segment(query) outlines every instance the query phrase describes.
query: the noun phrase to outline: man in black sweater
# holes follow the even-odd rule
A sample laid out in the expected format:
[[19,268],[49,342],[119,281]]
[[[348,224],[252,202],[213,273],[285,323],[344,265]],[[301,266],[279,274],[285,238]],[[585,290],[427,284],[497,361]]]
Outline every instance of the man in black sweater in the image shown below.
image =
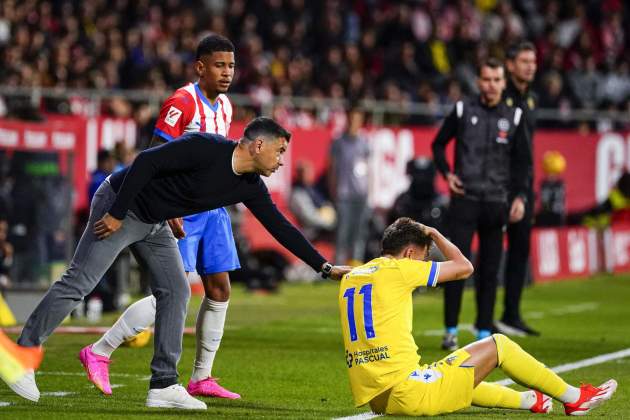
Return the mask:
[[[448,217],[449,234],[453,243],[470,259],[471,243],[475,231],[479,236],[479,255],[475,277],[477,312],[476,327],[479,340],[491,334],[499,265],[502,253],[503,231],[508,221],[515,222],[523,217],[527,184],[527,172],[531,155],[528,142],[526,129],[521,122],[522,113],[520,109],[507,106],[502,100],[501,95],[505,86],[504,68],[500,61],[490,58],[480,66],[478,80],[480,96],[458,101],[453,111],[445,120],[432,145],[434,157],[437,168],[447,181],[452,194]],[[457,348],[457,329],[464,283],[464,279],[444,286],[445,297],[444,316],[446,331],[442,345],[443,349],[452,350]],[[446,146],[454,137],[456,141],[454,169],[450,168],[445,155]]]
[[[182,350],[183,329],[190,292],[176,241],[166,220],[242,202],[280,243],[325,277],[340,278],[350,267],[332,266],[279,211],[273,202],[261,176],[269,176],[282,166],[282,157],[288,146],[290,134],[272,119],[261,117],[251,121],[245,129],[244,136],[237,144],[218,135],[205,133],[190,133],[161,146],[141,152],[131,166],[112,175],[99,187],[93,199],[89,221],[68,270],[52,286],[27,321],[18,342],[21,346],[30,347],[41,345],[60,323],[93,288],[122,249],[129,246],[151,273],[151,287],[156,300],[155,343],[154,357],[151,363],[152,375],[146,405],[150,407],[205,409],[206,404],[190,396],[178,382],[177,364]],[[32,373],[10,387],[18,394],[33,401],[39,400],[39,393]]]

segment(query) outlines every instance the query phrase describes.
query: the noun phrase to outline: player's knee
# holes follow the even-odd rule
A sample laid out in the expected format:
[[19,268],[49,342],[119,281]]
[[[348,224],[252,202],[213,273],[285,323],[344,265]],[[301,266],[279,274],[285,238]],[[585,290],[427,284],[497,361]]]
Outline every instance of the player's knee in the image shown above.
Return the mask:
[[228,273],[215,273],[213,274],[203,276],[204,287],[205,293],[207,298],[217,302],[224,302],[229,301],[231,289]]
[[498,367],[502,365],[502,364],[512,351],[518,348],[518,344],[513,341],[508,337],[502,334],[497,333],[492,335],[497,348]]

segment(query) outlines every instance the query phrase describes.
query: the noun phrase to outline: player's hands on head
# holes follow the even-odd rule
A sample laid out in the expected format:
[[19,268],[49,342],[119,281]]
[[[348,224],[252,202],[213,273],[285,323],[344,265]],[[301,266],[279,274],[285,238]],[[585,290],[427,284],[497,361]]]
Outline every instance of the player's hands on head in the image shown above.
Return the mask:
[[513,201],[511,207],[509,215],[509,219],[510,223],[515,223],[520,221],[523,219],[525,212],[525,203],[521,197],[516,197]]
[[122,221],[115,218],[108,213],[106,213],[101,219],[97,221],[94,225],[93,233],[100,239],[104,239],[108,237],[119,229],[122,225]]
[[456,175],[452,173],[446,174],[446,178],[450,191],[456,195],[462,195],[465,193],[464,186],[460,178]]
[[335,265],[332,269],[329,277],[334,280],[340,280],[343,276],[351,271],[353,267],[349,266],[339,266]]
[[434,238],[436,233],[439,232],[434,227],[426,226],[428,225],[421,224],[422,228],[424,234],[432,238]]
[[174,219],[169,219],[167,222],[172,232],[176,239],[180,239],[185,237],[186,235],[185,231],[183,227],[183,219],[181,218],[172,218]]

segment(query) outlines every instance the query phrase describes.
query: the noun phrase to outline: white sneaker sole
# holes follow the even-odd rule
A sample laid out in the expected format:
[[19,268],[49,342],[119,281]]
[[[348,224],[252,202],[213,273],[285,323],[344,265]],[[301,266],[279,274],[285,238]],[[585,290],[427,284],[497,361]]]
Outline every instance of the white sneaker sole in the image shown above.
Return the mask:
[[527,336],[527,334],[523,331],[519,329],[510,326],[500,321],[495,321],[495,325],[498,331],[502,334],[510,336],[523,337]]
[[40,397],[40,393],[36,386],[34,391],[21,386],[17,383],[7,385],[18,395],[24,398],[33,402],[38,402]]
[[582,404],[581,408],[586,408],[586,410],[580,411],[576,411],[570,414],[572,416],[583,416],[587,414],[592,410],[599,406],[606,401],[610,400],[612,396],[615,392],[618,386],[617,382],[613,378],[598,387],[605,390],[605,392]]
[[204,405],[197,405],[193,406],[188,404],[173,401],[150,399],[146,399],[146,406],[150,408],[173,408],[178,409],[201,410],[206,410],[207,406],[205,403],[201,402]]

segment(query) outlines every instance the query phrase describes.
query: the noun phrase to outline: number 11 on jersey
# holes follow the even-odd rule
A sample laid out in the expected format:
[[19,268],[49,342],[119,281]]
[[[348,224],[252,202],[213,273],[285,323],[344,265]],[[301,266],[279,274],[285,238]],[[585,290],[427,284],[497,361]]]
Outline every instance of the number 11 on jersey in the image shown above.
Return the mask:
[[[363,318],[366,337],[368,339],[376,337],[373,325],[372,308],[372,284],[365,284],[359,289],[359,294],[363,296]],[[354,312],[355,288],[353,287],[345,290],[343,297],[347,299],[347,314],[350,337],[351,341],[355,341],[358,339]]]

